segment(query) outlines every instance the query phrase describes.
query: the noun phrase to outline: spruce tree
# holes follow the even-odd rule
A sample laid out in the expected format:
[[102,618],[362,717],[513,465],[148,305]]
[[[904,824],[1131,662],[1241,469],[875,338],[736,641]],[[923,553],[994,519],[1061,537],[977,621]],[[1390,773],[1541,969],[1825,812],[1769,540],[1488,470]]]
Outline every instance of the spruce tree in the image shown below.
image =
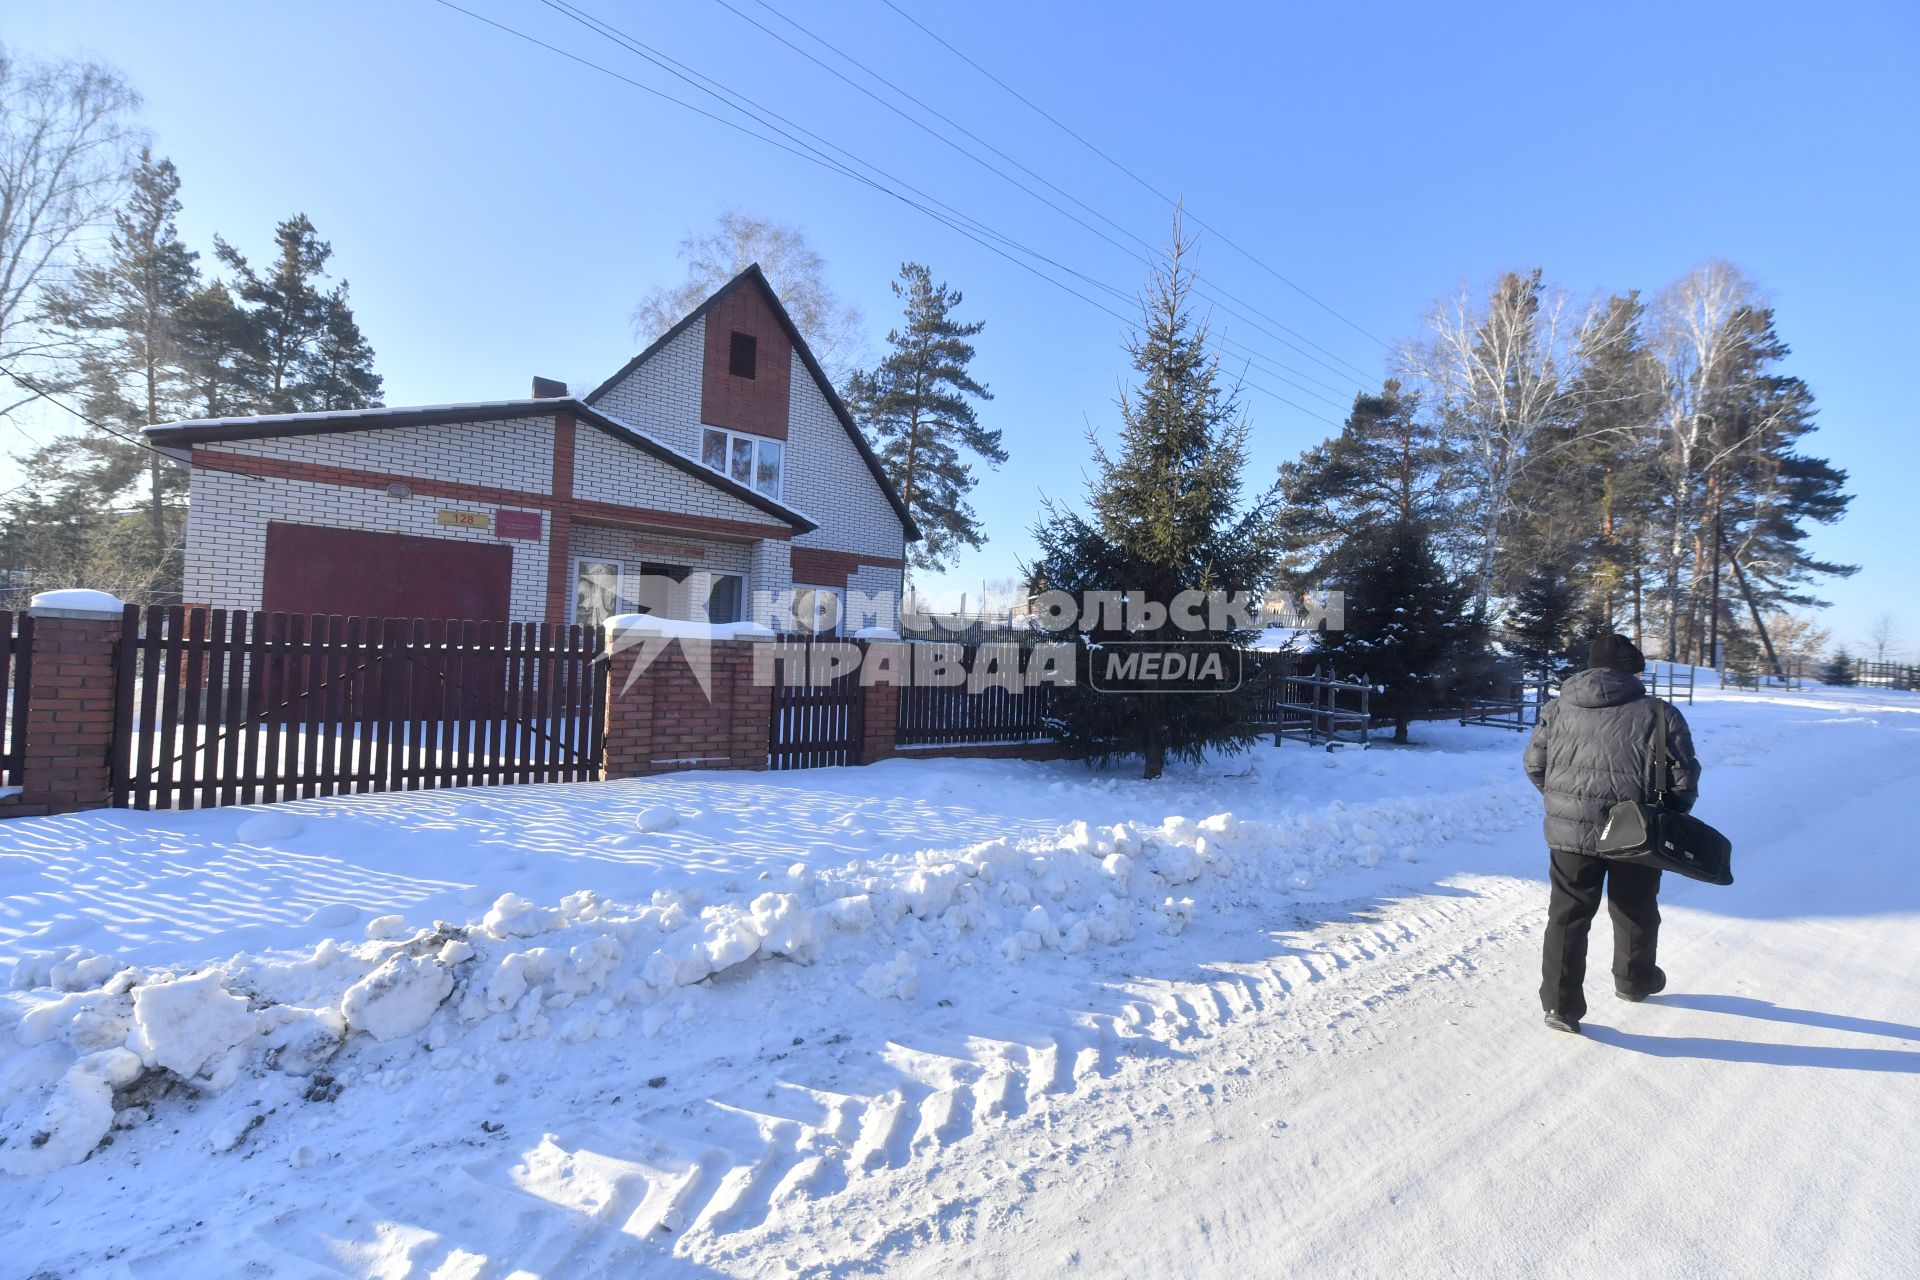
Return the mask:
[[1207,324],[1192,317],[1190,251],[1176,224],[1173,248],[1164,266],[1156,270],[1143,303],[1143,322],[1127,348],[1139,383],[1118,401],[1123,425],[1116,454],[1088,432],[1093,466],[1085,515],[1048,499],[1034,534],[1040,551],[1029,575],[1035,589],[1064,591],[1083,602],[1096,593],[1124,593],[1139,625],[1128,626],[1108,612],[1080,618],[1081,678],[1077,687],[1060,690],[1053,729],[1061,741],[1096,762],[1139,754],[1145,779],[1162,776],[1168,757],[1197,762],[1210,750],[1239,751],[1254,741],[1252,693],[1244,682],[1230,693],[1101,692],[1089,684],[1089,660],[1115,642],[1157,642],[1195,647],[1188,652],[1217,654],[1237,666],[1253,636],[1224,616],[1207,618],[1204,631],[1183,631],[1171,616],[1155,617],[1183,591],[1257,592],[1268,586],[1278,557],[1277,485],[1243,503],[1241,489],[1250,430],[1231,387],[1221,385],[1216,359],[1207,350]]
[[1831,686],[1851,686],[1857,682],[1857,670],[1855,662],[1845,645],[1840,645],[1826,660],[1819,669],[1819,679],[1825,684]]
[[998,431],[980,426],[972,400],[991,400],[990,392],[967,371],[975,353],[970,340],[984,329],[984,321],[960,322],[954,316],[964,297],[943,283],[936,286],[926,265],[904,263],[891,291],[904,302],[904,324],[887,334],[892,351],[871,371],[856,372],[849,380],[849,404],[864,427],[887,474],[921,530],[922,539],[909,550],[912,566],[938,572],[961,546],[979,548],[986,540],[966,495],[977,485],[969,455],[996,467],[1008,460]]
[[1579,636],[1592,628],[1582,626],[1580,590],[1564,566],[1546,564],[1528,576],[1515,591],[1504,616],[1506,649],[1519,664],[1529,682],[1544,686],[1555,685],[1579,666]]
[[1394,722],[1394,742],[1407,743],[1411,721],[1454,700],[1461,681],[1469,674],[1479,650],[1479,631],[1469,591],[1449,573],[1436,554],[1430,534],[1419,523],[1394,521],[1357,528],[1336,553],[1331,569],[1332,582],[1344,592],[1343,630],[1321,632],[1321,647],[1340,676],[1374,685],[1369,710]]

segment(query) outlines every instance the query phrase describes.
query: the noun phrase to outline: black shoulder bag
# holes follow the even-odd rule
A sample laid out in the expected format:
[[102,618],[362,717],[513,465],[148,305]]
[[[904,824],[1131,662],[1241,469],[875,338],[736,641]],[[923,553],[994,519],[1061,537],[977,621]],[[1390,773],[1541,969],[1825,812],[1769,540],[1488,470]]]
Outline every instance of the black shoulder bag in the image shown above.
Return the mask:
[[1718,885],[1730,885],[1733,881],[1730,865],[1731,843],[1722,833],[1700,819],[1667,807],[1667,794],[1672,782],[1672,763],[1668,755],[1666,726],[1656,715],[1657,731],[1653,754],[1653,799],[1651,804],[1633,800],[1617,802],[1611,809],[1596,846],[1598,855],[1609,860],[1648,866]]

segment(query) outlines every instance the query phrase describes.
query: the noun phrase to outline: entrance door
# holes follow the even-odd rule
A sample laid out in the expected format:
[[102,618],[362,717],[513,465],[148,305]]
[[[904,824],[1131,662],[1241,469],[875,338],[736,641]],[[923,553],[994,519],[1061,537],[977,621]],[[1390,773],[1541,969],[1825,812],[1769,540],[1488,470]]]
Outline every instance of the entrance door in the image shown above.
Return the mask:
[[272,522],[267,529],[262,608],[269,613],[503,621],[509,618],[512,551],[509,546],[410,535]]

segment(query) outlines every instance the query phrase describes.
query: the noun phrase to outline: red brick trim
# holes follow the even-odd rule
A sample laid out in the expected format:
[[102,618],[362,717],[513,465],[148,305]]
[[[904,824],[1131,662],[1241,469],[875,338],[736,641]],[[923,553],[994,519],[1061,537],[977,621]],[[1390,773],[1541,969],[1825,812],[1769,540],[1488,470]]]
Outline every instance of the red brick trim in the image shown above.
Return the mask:
[[[792,347],[768,303],[758,291],[741,289],[729,292],[707,309],[704,333],[701,415],[703,423],[785,441],[789,435]],[[756,376],[750,379],[730,373],[731,335],[736,331],[755,337],[758,346]]]
[[855,573],[863,566],[879,567],[899,570],[904,568],[904,560],[900,558],[813,548],[793,547],[790,552],[792,580],[799,584],[826,586],[847,586]]
[[543,509],[557,518],[561,516],[640,526],[656,530],[726,538],[790,540],[794,533],[790,527],[555,496],[549,494],[248,455],[233,454],[200,446],[193,449],[192,465],[209,470],[352,487],[383,489],[394,482],[410,485],[415,495],[511,507]]
[[[549,538],[545,601],[546,622],[559,626],[567,621],[572,575],[569,569],[571,550],[571,512],[554,510],[549,512]],[[570,500],[572,496],[575,449],[575,420],[572,413],[556,413],[553,437],[553,451],[550,487],[556,500]]]
[[553,438],[553,454],[550,487],[553,496],[560,499],[572,499],[575,458],[575,419],[572,413],[562,412],[555,415]]

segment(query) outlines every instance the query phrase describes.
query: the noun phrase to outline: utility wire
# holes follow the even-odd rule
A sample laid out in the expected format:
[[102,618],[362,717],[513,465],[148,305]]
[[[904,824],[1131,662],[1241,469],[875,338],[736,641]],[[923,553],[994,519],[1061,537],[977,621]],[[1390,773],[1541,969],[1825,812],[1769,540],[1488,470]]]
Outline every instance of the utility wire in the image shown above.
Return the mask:
[[[1149,192],[1176,208],[1182,207],[1178,200],[1159,189],[994,74],[901,8],[894,0],[881,0],[893,11],[982,75]],[[1391,349],[1389,344],[1288,278],[1266,262],[1195,215],[1196,223],[1282,283],[1362,335],[1384,348]]]
[[[1017,252],[1026,254],[1111,296],[1119,302],[1130,305],[1137,301],[1134,296],[1097,278],[1070,266],[1012,238],[917,187],[789,118],[712,78],[656,48],[598,18],[566,0],[541,0],[542,3],[595,33],[618,44],[732,109],[763,125],[769,124],[763,116],[795,129],[889,182],[893,182],[928,201],[952,217],[943,217],[910,200],[905,202],[953,228],[952,218],[959,218],[980,234],[986,235]],[[1342,389],[1320,380],[1290,365],[1264,356],[1257,350],[1222,334],[1211,336],[1215,349],[1223,358],[1240,359],[1227,350],[1228,346],[1236,347],[1247,353],[1245,358],[1264,373],[1312,398],[1320,401],[1337,410],[1346,410],[1347,402],[1321,393],[1316,387],[1339,395]],[[825,161],[837,171],[862,181],[878,190],[885,190],[877,184],[861,175],[850,172],[846,165],[827,156],[817,147],[800,139],[777,125],[768,125]],[[1305,412],[1313,412],[1257,384],[1247,383],[1264,393]],[[968,235],[978,243],[982,243],[977,235],[973,235],[964,228],[953,227]],[[1136,254],[1137,258],[1148,265],[1152,265],[1151,260]],[[1212,300],[1206,292],[1196,286],[1196,292]],[[1125,322],[1125,317],[1109,310],[1108,313]],[[1294,346],[1283,339],[1277,339],[1287,346]],[[1339,375],[1340,371],[1327,366],[1334,374]],[[993,250],[1001,256],[1008,257],[998,249]],[[1321,421],[1334,425],[1331,421],[1322,417]],[[1042,273],[1037,273],[1044,279],[1048,278]],[[1115,245],[1125,251],[1125,246]],[[1224,308],[1234,315],[1231,308]]]
[[144,440],[101,422],[67,404],[42,387],[20,375],[10,368],[0,367],[0,373],[21,387],[59,408],[88,425],[174,463],[178,460]]
[[[441,6],[687,110],[795,156],[870,187],[930,217],[1026,271],[1127,325],[1134,320],[1047,273],[982,236],[989,235],[1020,251],[1085,280],[1123,300],[1132,301],[1130,296],[1038,253],[954,211],[945,214],[826,156],[808,144],[790,145],[591,60],[447,0],[433,0]],[[1258,383],[1242,379],[1242,384],[1329,426],[1337,427],[1341,424]],[[735,110],[748,115],[746,109],[730,103]],[[859,163],[883,173],[864,161]],[[577,17],[585,26],[594,24]],[[970,222],[983,228],[977,232]],[[564,13],[558,4],[549,5]],[[603,31],[605,38],[616,39]],[[767,123],[750,115],[758,123]]]
[[[714,0],[721,7],[939,141],[1117,249],[1150,266],[1153,261],[971,151],[739,9],[729,0]],[[888,88],[954,128],[1003,159],[1153,253],[1153,245],[1010,156],[965,127],[871,69],[762,0],[755,0],[761,7]],[[1343,378],[1348,374],[1197,287],[1195,291],[1278,342]],[[1233,295],[1220,290],[1221,295],[1265,317],[1269,322],[1353,371],[1365,386],[1372,376]]]
[[[771,128],[803,148],[816,153],[820,159],[829,162],[829,166],[848,176],[854,176],[881,190],[877,184],[861,175],[849,173],[846,164],[825,155],[819,147],[803,140],[780,125],[785,125],[812,139],[888,182],[896,184],[943,210],[952,217],[962,220],[979,233],[985,235],[1018,252],[1026,254],[1050,266],[1110,295],[1122,303],[1130,304],[1135,301],[1134,296],[1017,241],[899,177],[865,159],[746,95],[730,88],[723,83],[702,73],[677,59],[600,19],[566,0],[540,0],[543,4],[596,34],[620,45],[731,109],[737,111],[765,127]],[[1263,369],[1278,380],[1337,408],[1344,408],[1344,402],[1321,395],[1313,390],[1313,386],[1338,393],[1341,388],[1334,387],[1284,362],[1270,359],[1262,365]],[[1248,321],[1256,328],[1266,332],[1284,345],[1300,350],[1296,345],[1274,335],[1256,322]],[[1340,371],[1315,360],[1336,375],[1345,377]],[[936,137],[954,147],[952,141],[934,133]],[[1006,175],[988,165],[989,170],[1004,178]],[[1123,251],[1127,251],[1125,246],[1106,238]],[[961,148],[962,154],[985,164]],[[1151,266],[1151,260],[1135,254],[1143,262]],[[922,128],[927,127],[909,117],[905,117]],[[1035,195],[1057,210],[1058,206]],[[891,109],[899,111],[890,104],[876,98]],[[1301,352],[1309,359],[1315,359],[1310,353]],[[1021,186],[1022,190],[1034,194],[1028,188]],[[1220,341],[1233,342],[1223,336]],[[1197,290],[1203,296],[1207,296],[1204,290]],[[448,7],[459,8],[449,3]],[[1232,344],[1244,347],[1243,343]],[[781,38],[769,31],[777,39]],[[1081,221],[1082,226],[1088,225]]]

